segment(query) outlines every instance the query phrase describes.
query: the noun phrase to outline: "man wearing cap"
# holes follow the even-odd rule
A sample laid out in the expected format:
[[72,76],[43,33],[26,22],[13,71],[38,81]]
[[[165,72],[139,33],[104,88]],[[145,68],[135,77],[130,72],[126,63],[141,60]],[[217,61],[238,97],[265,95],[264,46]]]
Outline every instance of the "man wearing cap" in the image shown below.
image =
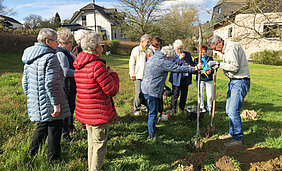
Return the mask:
[[223,62],[215,61],[210,61],[207,66],[214,67],[221,67],[224,73],[230,80],[228,85],[226,105],[226,112],[229,118],[229,134],[224,136],[220,136],[220,139],[232,138],[232,140],[223,144],[228,147],[241,146],[242,142],[243,135],[241,119],[240,114],[240,110],[242,106],[244,99],[248,92],[250,87],[250,75],[248,66],[248,62],[244,51],[242,47],[238,43],[225,40],[218,36],[214,35],[208,40],[209,48],[221,52],[223,55]]

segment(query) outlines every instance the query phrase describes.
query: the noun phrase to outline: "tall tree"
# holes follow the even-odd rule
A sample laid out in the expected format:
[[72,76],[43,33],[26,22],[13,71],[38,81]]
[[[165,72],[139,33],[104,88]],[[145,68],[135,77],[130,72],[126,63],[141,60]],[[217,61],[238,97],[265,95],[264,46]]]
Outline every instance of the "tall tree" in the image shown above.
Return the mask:
[[153,25],[159,16],[158,11],[158,6],[164,1],[162,0],[118,0],[121,2],[122,6],[123,7],[125,16],[123,16],[123,21],[125,21],[121,25],[127,36],[130,40],[139,40],[141,36],[145,34],[149,34],[153,32]]
[[36,29],[40,27],[40,23],[42,22],[42,17],[38,15],[33,14],[29,15],[30,16],[24,18],[24,24],[25,28],[27,28]]
[[54,20],[54,27],[58,28],[59,27],[61,26],[61,19],[59,14],[57,13],[59,12],[56,12]]
[[192,6],[187,5],[183,4],[175,5],[170,8],[162,12],[162,16],[158,22],[160,26],[161,34],[162,39],[164,39],[166,44],[171,44],[177,39],[187,40],[186,41],[186,50],[190,50],[195,46],[193,38],[197,37],[197,28],[194,26],[199,22],[198,15],[198,11]]
[[9,16],[17,14],[16,13],[16,12],[13,11],[13,9],[7,8],[4,4],[4,0],[0,0],[0,14],[3,15],[8,15]]

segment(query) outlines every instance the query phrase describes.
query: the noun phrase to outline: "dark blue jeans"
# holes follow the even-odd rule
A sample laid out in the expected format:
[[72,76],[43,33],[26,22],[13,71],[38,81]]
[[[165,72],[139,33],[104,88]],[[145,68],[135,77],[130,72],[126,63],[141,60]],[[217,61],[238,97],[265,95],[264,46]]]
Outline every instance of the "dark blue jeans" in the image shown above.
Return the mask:
[[242,140],[243,135],[241,119],[240,114],[240,110],[242,106],[245,97],[250,88],[250,80],[231,80],[228,85],[227,95],[226,108],[226,113],[228,114],[229,120],[229,133],[233,138],[235,140]]
[[159,98],[153,97],[146,94],[144,94],[144,97],[146,101],[148,110],[148,128],[149,134],[155,134],[156,130],[156,123],[158,111]]

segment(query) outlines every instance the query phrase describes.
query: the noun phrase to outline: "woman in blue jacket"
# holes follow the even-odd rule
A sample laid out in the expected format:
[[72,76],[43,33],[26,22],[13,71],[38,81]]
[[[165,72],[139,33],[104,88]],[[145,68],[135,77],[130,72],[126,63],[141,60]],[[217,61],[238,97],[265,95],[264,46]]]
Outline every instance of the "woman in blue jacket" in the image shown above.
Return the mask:
[[[182,112],[183,112],[185,107],[188,93],[188,87],[192,82],[192,74],[190,73],[178,73],[172,72],[169,79],[169,83],[170,81],[172,85],[172,87],[171,106],[172,114],[176,114],[177,105],[177,101],[180,93],[181,93],[180,98],[179,107],[181,111]],[[184,45],[182,41],[180,40],[176,40],[173,45],[175,52],[175,56],[170,60],[180,66],[184,66],[185,65],[190,67],[194,65],[193,61],[189,52],[183,51]]]
[[45,141],[48,135],[48,145],[47,158],[53,160],[59,159],[61,149],[60,146],[61,135],[63,119],[70,116],[70,112],[67,99],[63,87],[63,77],[59,62],[56,55],[57,39],[57,35],[54,30],[47,28],[41,29],[37,38],[38,42],[34,45],[25,49],[22,57],[22,61],[24,64],[24,68],[22,82],[23,91],[27,97],[27,107],[28,115],[30,120],[38,123],[33,136],[29,149],[30,154],[33,156],[37,153],[39,148]]
[[196,70],[201,69],[201,64],[195,67],[189,67],[186,65],[179,65],[169,60],[174,56],[174,52],[172,46],[164,46],[161,51],[156,51],[154,55],[150,57],[146,64],[144,72],[144,76],[141,82],[141,90],[144,95],[147,104],[148,112],[148,128],[149,134],[148,139],[155,137],[156,129],[156,120],[158,112],[158,103],[162,95],[166,79],[169,71],[170,72],[183,73],[187,72],[191,73]]

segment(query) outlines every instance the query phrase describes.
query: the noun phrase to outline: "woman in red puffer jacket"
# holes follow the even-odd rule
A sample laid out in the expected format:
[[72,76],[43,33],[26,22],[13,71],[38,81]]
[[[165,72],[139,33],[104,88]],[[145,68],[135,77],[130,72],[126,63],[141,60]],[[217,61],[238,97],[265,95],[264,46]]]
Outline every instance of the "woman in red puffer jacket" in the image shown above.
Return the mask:
[[83,52],[79,53],[74,62],[75,73],[74,75],[77,88],[76,118],[80,122],[86,124],[88,135],[88,162],[89,170],[101,170],[103,164],[103,160],[107,151],[106,147],[109,133],[109,123],[116,119],[117,115],[112,97],[118,93],[119,89],[119,79],[117,73],[111,69],[107,69],[105,60],[100,59],[103,49],[101,45],[101,36],[92,31],[86,32],[81,40],[81,45]]

